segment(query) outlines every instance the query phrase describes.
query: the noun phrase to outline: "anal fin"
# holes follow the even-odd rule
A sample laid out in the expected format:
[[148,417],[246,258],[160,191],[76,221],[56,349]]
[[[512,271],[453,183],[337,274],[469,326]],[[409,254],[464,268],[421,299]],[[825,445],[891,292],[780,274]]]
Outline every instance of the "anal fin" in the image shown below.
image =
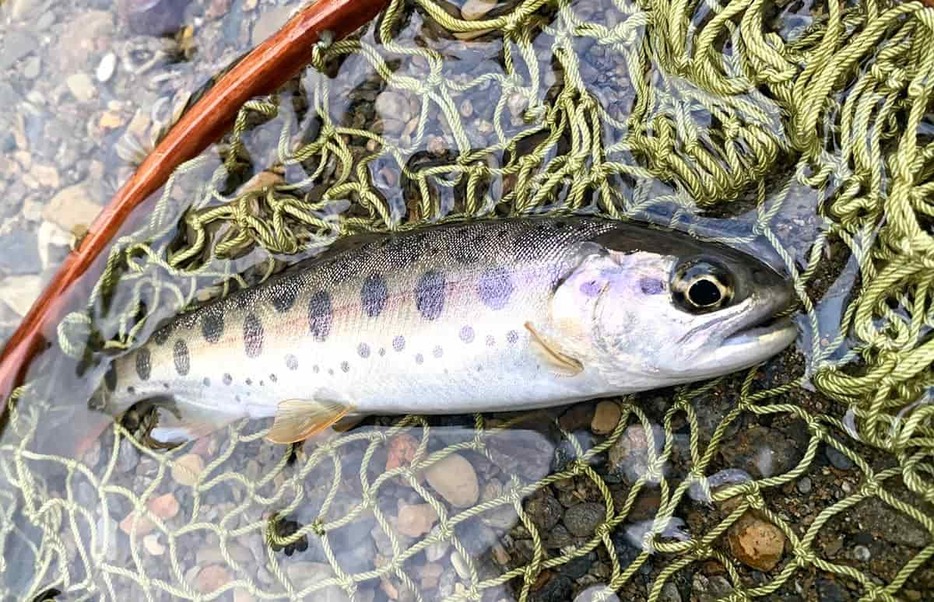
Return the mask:
[[541,360],[553,370],[557,374],[561,376],[573,377],[579,374],[583,371],[583,364],[577,359],[559,351],[552,345],[547,342],[537,331],[534,327],[531,322],[527,322],[523,325],[530,333],[532,337],[532,346],[537,352]]
[[291,399],[279,403],[275,417],[274,423],[266,437],[271,443],[286,444],[300,442],[314,435],[335,424],[350,412],[352,408],[339,402],[301,399]]

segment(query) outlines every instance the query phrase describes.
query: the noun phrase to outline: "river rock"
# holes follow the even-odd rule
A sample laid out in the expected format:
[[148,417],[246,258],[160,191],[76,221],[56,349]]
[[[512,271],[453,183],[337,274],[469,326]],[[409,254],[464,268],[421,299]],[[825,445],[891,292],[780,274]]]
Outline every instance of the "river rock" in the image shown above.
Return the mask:
[[399,532],[409,537],[418,537],[429,532],[438,518],[437,514],[430,504],[423,504],[405,505],[400,508],[397,519],[396,527]]
[[612,432],[618,424],[621,417],[621,411],[618,403],[608,401],[602,401],[597,404],[591,424],[591,429],[595,434],[602,435],[606,435]]
[[479,485],[477,475],[472,465],[461,455],[455,453],[435,463],[426,470],[425,476],[430,486],[455,507],[465,508],[474,505],[479,498]]
[[773,524],[760,518],[753,513],[747,512],[735,523],[731,526],[728,532],[728,540],[732,554],[739,560],[752,568],[763,571],[769,571],[779,564],[782,557],[786,538],[783,532]]

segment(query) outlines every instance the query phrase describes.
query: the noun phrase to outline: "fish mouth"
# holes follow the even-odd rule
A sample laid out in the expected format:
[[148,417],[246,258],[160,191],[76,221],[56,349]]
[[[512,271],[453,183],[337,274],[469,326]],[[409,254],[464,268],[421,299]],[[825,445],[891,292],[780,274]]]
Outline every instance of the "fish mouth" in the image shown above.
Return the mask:
[[797,328],[791,318],[786,316],[778,317],[790,304],[790,296],[781,295],[752,314],[746,315],[733,331],[722,339],[715,347],[709,348],[703,354],[703,359],[693,365],[693,370],[703,375],[713,377],[754,366],[776,355],[794,342],[797,337]]

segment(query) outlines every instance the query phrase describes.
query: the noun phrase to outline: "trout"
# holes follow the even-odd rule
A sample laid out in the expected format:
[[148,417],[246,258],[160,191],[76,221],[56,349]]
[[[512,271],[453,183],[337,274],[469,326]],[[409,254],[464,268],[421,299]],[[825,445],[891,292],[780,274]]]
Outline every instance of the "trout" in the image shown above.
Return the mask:
[[156,330],[147,342],[111,362],[100,391],[102,408],[118,417],[137,402],[150,402],[158,421],[149,434],[156,442],[175,444],[194,439],[239,419],[274,418],[266,439],[280,444],[302,441],[346,417],[374,414],[446,414],[534,409],[682,384],[715,377],[756,365],[792,344],[797,332],[790,319],[775,319],[793,299],[791,284],[758,259],[726,246],[646,225],[595,218],[575,217],[478,221],[443,225],[378,237],[312,258],[261,283],[181,315]]

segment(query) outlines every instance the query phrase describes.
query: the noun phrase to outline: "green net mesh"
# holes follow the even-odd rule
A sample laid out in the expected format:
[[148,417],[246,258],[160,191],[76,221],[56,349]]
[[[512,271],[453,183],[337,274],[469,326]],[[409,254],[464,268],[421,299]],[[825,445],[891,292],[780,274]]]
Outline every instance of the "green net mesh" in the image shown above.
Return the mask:
[[[69,314],[58,329],[59,372],[99,352],[118,352],[149,334],[157,321],[196,303],[263,279],[301,255],[311,254],[352,233],[416,228],[441,219],[568,210],[651,220],[717,236],[738,247],[765,239],[769,253],[793,275],[800,302],[801,348],[744,375],[567,410],[504,416],[379,418],[292,452],[262,442],[267,423],[246,423],[173,451],[152,451],[115,424],[76,457],[42,447],[88,397],[35,380],[16,392],[0,458],[0,589],[7,600],[59,593],[69,599],[381,599],[432,600],[570,599],[588,584],[602,584],[633,599],[918,599],[934,587],[934,425],[932,419],[934,296],[934,128],[929,111],[934,80],[934,11],[917,2],[791,4],[771,1],[531,0],[485,5],[482,11],[430,0],[395,1],[372,26],[351,39],[315,47],[311,68],[274,96],[247,102],[224,143],[180,169],[151,209],[114,245],[85,310]],[[477,477],[477,498],[458,505],[439,492],[430,472],[467,460]],[[611,417],[609,427],[591,428],[598,415]]]

